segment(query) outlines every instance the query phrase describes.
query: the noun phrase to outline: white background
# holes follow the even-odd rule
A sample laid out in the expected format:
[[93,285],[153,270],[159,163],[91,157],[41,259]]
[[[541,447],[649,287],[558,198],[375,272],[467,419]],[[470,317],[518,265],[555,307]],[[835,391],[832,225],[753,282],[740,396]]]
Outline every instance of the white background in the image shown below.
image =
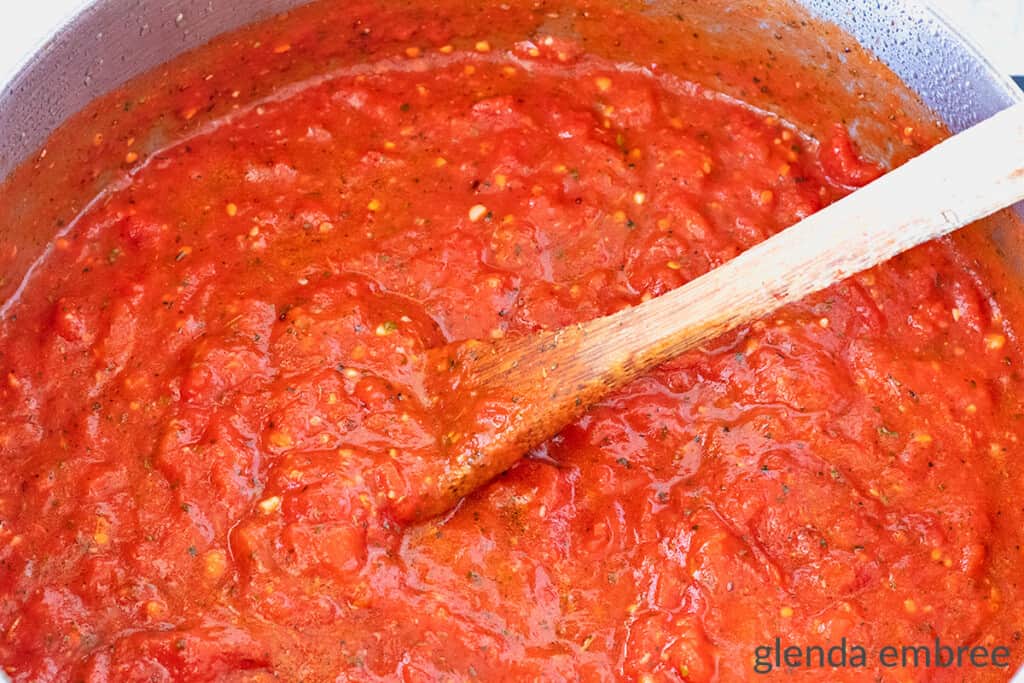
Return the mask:
[[[936,7],[979,44],[997,67],[1009,74],[1024,74],[1024,0],[923,0]],[[88,4],[90,0],[28,0],[22,3],[15,0],[0,0],[4,4],[17,6],[0,10],[0,83],[6,82],[25,55],[44,42],[49,31],[78,8]]]

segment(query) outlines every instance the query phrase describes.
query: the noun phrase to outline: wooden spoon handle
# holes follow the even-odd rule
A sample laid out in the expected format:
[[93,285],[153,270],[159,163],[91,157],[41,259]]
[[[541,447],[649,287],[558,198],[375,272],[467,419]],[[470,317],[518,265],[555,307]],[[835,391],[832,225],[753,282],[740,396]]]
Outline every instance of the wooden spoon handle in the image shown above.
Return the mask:
[[400,517],[422,519],[447,510],[465,495],[511,466],[525,451],[552,436],[604,395],[670,358],[912,248],[1024,199],[1024,103],[1014,106],[946,141],[861,189],[757,245],[722,266],[656,299],[588,323],[493,344],[477,342],[471,354],[459,361],[467,389],[485,406],[489,400],[502,405],[500,425],[482,409],[469,408],[457,419],[454,431],[468,436],[451,444],[435,474],[425,478],[423,495],[409,500]]

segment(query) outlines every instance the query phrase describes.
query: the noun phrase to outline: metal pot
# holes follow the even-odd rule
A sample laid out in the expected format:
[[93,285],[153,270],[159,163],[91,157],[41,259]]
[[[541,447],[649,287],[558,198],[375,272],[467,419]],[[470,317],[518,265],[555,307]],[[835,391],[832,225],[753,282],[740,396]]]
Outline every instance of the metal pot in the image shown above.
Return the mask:
[[[24,161],[30,158],[62,123],[99,96],[170,59],[236,27],[306,3],[301,0],[94,0],[54,33],[46,44],[23,62],[22,68],[0,91],[0,180],[8,177]],[[1008,77],[999,74],[978,49],[938,16],[913,0],[799,0],[798,11],[837,25],[888,66],[952,131],[959,131],[1024,98]],[[52,220],[20,225],[15,214],[0,214],[0,246],[14,247],[19,255],[3,265],[0,283],[0,307],[16,293],[17,283],[60,228]],[[1024,239],[1017,223],[1005,215],[981,227],[1019,281],[1024,282]],[[753,0],[696,0],[652,0],[646,7],[655,11],[669,3],[685,1],[689,11],[702,2],[724,19],[740,5],[748,12],[765,12],[764,21],[747,24],[768,31],[782,21],[773,2],[766,10]],[[840,35],[833,30],[822,39],[834,42]],[[88,199],[84,196],[70,206],[82,206]],[[1023,203],[1015,211],[1024,218]],[[843,78],[842,67],[833,70]]]

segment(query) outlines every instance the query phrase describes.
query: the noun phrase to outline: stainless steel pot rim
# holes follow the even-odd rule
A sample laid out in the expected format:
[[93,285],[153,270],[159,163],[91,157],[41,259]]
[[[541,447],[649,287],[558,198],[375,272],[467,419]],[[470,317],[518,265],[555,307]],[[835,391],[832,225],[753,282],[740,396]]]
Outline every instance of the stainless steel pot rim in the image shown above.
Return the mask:
[[959,30],[945,14],[921,0],[867,0],[863,2],[844,0],[800,0],[813,14],[835,23],[855,38],[895,72],[955,133],[1023,99],[1024,95],[1008,75],[1000,72],[977,43]]

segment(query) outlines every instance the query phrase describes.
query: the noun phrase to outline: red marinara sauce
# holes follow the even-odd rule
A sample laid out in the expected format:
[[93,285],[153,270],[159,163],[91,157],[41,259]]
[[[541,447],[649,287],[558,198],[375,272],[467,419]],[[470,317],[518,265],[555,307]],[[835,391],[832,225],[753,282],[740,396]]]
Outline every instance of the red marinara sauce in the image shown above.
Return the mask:
[[[877,176],[883,168],[860,157],[838,118],[821,143],[787,120],[667,73],[608,61],[585,44],[534,30],[492,45],[484,19],[434,17],[412,2],[397,12],[355,3],[301,14],[274,40],[239,39],[216,48],[244,73],[270,74],[302,46],[329,44],[374,58],[345,64],[327,58],[290,87],[224,111],[184,139],[141,154],[125,139],[123,175],[68,224],[6,312],[0,334],[0,663],[16,681],[368,681],[557,680],[726,681],[753,679],[757,646],[859,644],[870,653],[864,669],[783,667],[775,674],[821,680],[1004,680],[1012,669],[881,669],[875,654],[886,645],[1006,646],[1012,666],[1021,663],[1021,403],[1020,350],[984,271],[951,240],[926,245],[672,362],[614,395],[444,519],[400,529],[388,510],[416,489],[416,464],[435,453],[439,416],[431,410],[421,352],[453,340],[523,334],[608,314],[679,286]],[[156,101],[180,121],[234,97],[230,73],[218,73]],[[512,31],[541,10],[513,10]]]

